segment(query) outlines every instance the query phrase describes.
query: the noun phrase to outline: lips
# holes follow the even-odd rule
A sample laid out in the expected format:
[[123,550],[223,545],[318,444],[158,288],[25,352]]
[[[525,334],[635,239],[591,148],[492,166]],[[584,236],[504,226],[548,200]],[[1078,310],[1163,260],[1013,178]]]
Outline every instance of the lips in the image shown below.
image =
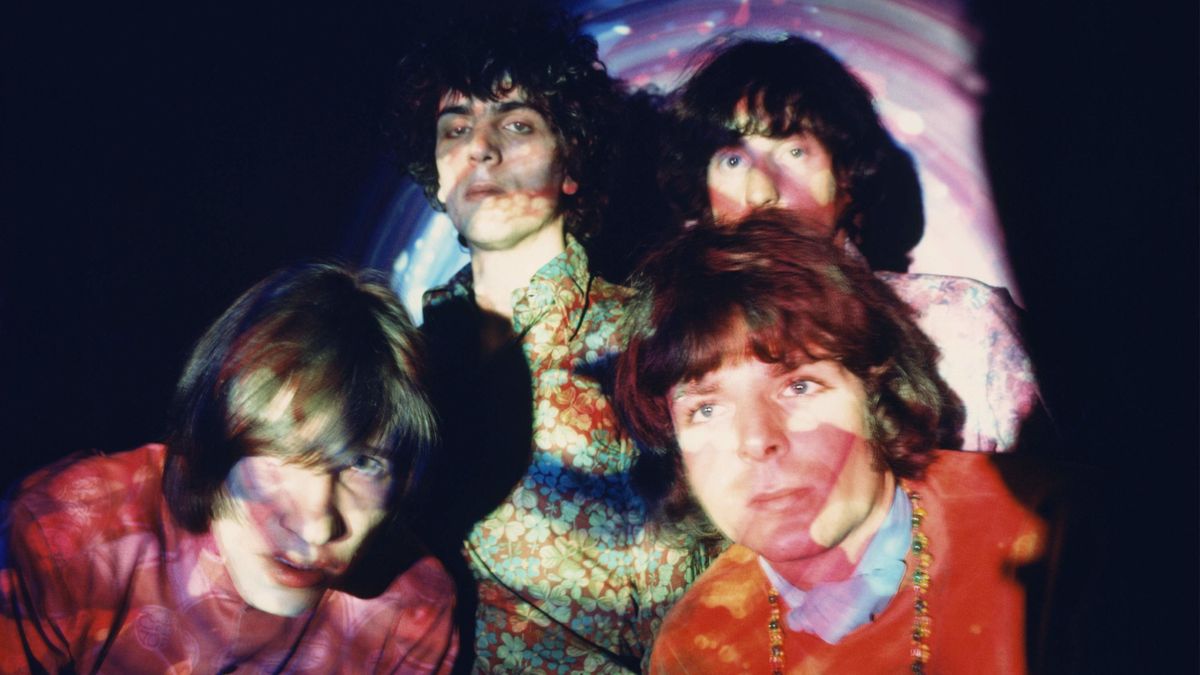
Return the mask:
[[807,501],[809,491],[803,488],[780,488],[761,491],[749,501],[749,506],[754,509],[766,511],[780,511],[797,509]]
[[268,568],[270,575],[276,582],[285,587],[301,589],[318,587],[326,584],[336,575],[328,566],[321,564],[311,565],[294,562],[283,556],[268,557]]
[[493,183],[487,182],[478,182],[469,186],[465,193],[466,200],[480,200],[492,196],[503,194],[504,190],[499,186]]

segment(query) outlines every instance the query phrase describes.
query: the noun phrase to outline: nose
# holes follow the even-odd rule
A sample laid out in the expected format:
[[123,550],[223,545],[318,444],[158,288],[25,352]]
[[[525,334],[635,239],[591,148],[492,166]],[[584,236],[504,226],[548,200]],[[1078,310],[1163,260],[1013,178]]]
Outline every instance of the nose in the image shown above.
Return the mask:
[[739,426],[739,439],[738,454],[743,460],[756,462],[763,461],[779,456],[787,451],[788,447],[786,420],[783,414],[765,403],[738,414]]
[[491,130],[485,125],[481,125],[472,131],[468,154],[470,160],[477,163],[494,162],[500,160],[500,152],[494,140]]
[[345,529],[336,505],[337,476],[334,472],[318,469],[301,471],[302,478],[297,477],[293,486],[289,507],[291,512],[284,514],[284,526],[310,546],[322,546],[338,538]]
[[752,208],[759,208],[777,205],[779,194],[775,179],[768,171],[756,166],[748,171],[746,181],[746,205]]

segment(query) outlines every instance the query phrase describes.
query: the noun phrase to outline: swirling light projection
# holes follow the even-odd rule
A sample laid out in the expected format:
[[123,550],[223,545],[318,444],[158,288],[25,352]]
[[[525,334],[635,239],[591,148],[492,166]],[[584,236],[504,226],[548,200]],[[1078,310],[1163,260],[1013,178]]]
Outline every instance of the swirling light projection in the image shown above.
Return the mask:
[[[970,277],[1017,292],[1005,254],[1003,235],[992,204],[978,135],[979,99],[986,85],[972,66],[979,37],[966,20],[964,4],[950,0],[834,0],[802,2],[783,0],[582,0],[569,6],[585,18],[585,28],[598,42],[600,56],[613,74],[632,86],[673,90],[684,80],[698,49],[729,34],[771,38],[795,33],[822,44],[846,63],[869,87],[886,126],[916,160],[924,197],[925,235],[912,253],[911,271]],[[469,259],[447,218],[429,208],[419,190],[407,185],[395,190],[377,225],[367,264],[391,270],[392,283],[414,315],[420,317],[420,297],[425,289],[443,282]]]

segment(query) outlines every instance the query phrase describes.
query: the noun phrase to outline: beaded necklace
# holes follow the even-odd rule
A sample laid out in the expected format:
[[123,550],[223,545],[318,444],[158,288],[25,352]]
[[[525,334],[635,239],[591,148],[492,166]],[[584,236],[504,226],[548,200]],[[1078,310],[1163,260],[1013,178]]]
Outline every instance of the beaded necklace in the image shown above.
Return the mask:
[[[931,577],[929,572],[933,559],[929,551],[929,540],[920,527],[927,512],[921,507],[919,494],[911,489],[903,488],[912,505],[911,527],[912,537],[911,550],[914,557],[915,567],[911,579],[915,595],[914,606],[914,618],[910,654],[912,658],[911,671],[914,675],[924,675],[926,665],[930,659],[931,652],[928,640],[931,634],[931,619],[929,615],[927,595]],[[772,675],[783,675],[785,663],[780,596],[777,590],[772,588],[767,592],[770,612],[768,623],[770,654],[769,663]]]

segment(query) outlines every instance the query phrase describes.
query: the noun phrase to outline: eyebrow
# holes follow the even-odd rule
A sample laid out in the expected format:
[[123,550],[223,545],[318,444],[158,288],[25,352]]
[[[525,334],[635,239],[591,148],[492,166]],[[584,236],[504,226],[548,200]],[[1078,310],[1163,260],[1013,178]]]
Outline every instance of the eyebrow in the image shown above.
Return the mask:
[[711,381],[698,381],[694,380],[684,383],[680,383],[676,385],[672,396],[672,401],[677,401],[688,397],[708,395],[717,392],[720,388],[718,384]]
[[[508,100],[503,102],[493,103],[489,103],[488,107],[493,108],[496,113],[503,114],[516,110],[523,109],[527,109],[542,114],[527,101],[523,100]],[[465,103],[459,103],[457,104],[448,106],[440,110],[437,115],[437,120],[446,115],[461,115],[470,116],[472,112],[471,108]]]

